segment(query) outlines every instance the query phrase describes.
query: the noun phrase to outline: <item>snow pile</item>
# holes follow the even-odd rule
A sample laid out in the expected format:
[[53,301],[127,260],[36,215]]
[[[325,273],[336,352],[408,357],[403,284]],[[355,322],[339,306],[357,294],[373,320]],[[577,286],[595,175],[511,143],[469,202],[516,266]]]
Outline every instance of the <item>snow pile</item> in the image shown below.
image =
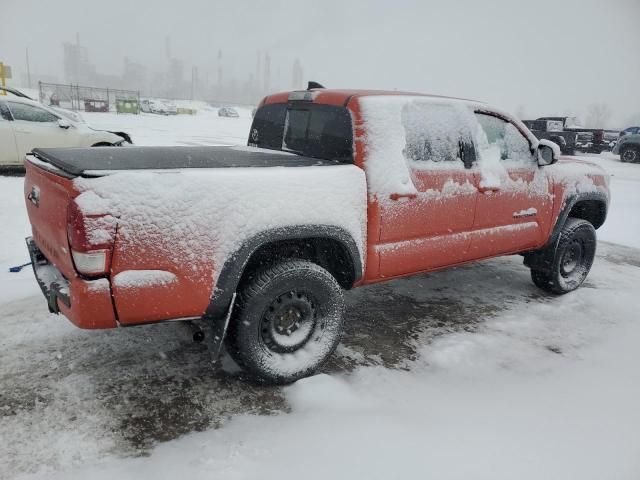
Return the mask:
[[610,153],[603,153],[602,155],[589,157],[589,159],[597,161],[611,176],[611,199],[606,222],[598,231],[598,239],[640,248],[640,206],[640,169],[638,165],[622,163],[618,155],[614,155]]
[[395,97],[379,96],[360,98],[361,109],[365,127],[365,153],[367,160],[366,167],[369,173],[367,178],[369,192],[380,201],[384,201],[391,194],[414,194],[418,192],[411,181],[410,174],[407,164],[402,154],[405,148],[406,142],[405,132],[402,122],[402,107],[414,97],[399,96]]
[[462,163],[454,161],[460,158],[460,141],[470,145],[472,141],[472,127],[475,123],[472,112],[465,106],[459,103],[445,104],[430,101],[426,102],[415,100],[404,105],[402,109],[402,123],[405,133],[405,140],[404,157],[413,162],[411,166],[426,168],[433,167],[434,163],[442,166],[442,168],[463,167]]
[[173,170],[159,173],[145,172],[123,172],[98,178],[77,178],[73,183],[83,194],[91,192],[107,202],[109,212],[118,218],[118,244],[121,249],[145,247],[148,258],[161,258],[169,263],[168,270],[181,271],[186,263],[192,265],[192,280],[201,282],[204,276],[215,281],[225,261],[249,238],[265,231],[294,225],[315,225],[340,227],[350,234],[358,247],[363,261],[366,230],[366,190],[363,170],[351,165],[332,166]]
[[113,131],[125,131],[131,135],[135,145],[173,146],[180,145],[223,145],[246,144],[252,119],[250,111],[239,108],[240,118],[230,119],[217,116],[217,109],[199,109],[197,115],[172,115],[168,116],[151,114],[129,115],[119,115],[108,113],[83,113],[87,121],[94,128]]
[[9,273],[9,268],[15,266],[24,264],[30,261],[24,238],[32,234],[27,214],[23,188],[24,178],[0,177],[0,194],[2,199],[0,203],[0,309],[3,302],[33,295],[41,295],[40,290],[34,278],[32,269],[29,265],[17,273]]
[[100,246],[112,244],[115,239],[114,237],[116,228],[116,218],[109,214],[108,202],[91,191],[86,191],[77,196],[74,200],[83,216],[82,219],[86,237],[88,244],[94,246]]
[[113,283],[116,287],[123,288],[140,288],[160,286],[165,286],[169,285],[177,280],[177,277],[171,272],[160,270],[127,270],[116,274],[113,278]]
[[109,213],[109,209],[108,202],[91,191],[87,191],[80,194],[74,199],[79,209],[83,214],[88,216],[93,215],[105,215]]

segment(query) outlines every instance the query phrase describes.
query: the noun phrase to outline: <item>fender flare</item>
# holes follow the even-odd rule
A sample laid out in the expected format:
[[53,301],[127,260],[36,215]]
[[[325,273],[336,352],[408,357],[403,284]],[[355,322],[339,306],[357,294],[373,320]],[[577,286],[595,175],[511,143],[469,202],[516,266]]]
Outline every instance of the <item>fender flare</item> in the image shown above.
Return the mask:
[[219,275],[207,309],[202,319],[216,321],[225,318],[231,306],[232,299],[237,289],[239,282],[252,255],[261,247],[267,244],[280,241],[310,238],[319,238],[335,240],[342,244],[346,249],[350,256],[354,272],[354,283],[361,279],[363,274],[363,260],[357,244],[349,232],[340,227],[328,225],[297,225],[277,228],[266,230],[244,241],[240,247],[225,261]]
[[543,270],[550,268],[553,262],[555,254],[555,248],[559,240],[561,231],[571,211],[575,205],[581,201],[598,201],[603,203],[605,207],[603,223],[606,219],[609,205],[609,197],[603,192],[598,191],[594,192],[586,192],[574,194],[566,198],[548,240],[541,249],[529,252],[524,255],[524,264],[528,267]]
[[551,235],[545,247],[551,245],[555,245],[559,238],[560,232],[566,221],[571,211],[576,204],[582,201],[599,201],[605,205],[603,224],[606,219],[609,205],[609,198],[604,192],[596,191],[594,192],[589,192],[577,193],[567,197],[559,214]]

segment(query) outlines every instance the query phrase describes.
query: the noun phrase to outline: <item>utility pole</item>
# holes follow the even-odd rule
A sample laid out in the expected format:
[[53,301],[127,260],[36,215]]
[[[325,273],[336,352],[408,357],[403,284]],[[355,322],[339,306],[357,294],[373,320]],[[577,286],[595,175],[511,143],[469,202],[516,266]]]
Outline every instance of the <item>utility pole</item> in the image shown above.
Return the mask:
[[191,100],[194,100],[194,93],[197,80],[197,66],[192,66],[191,85]]
[[31,79],[30,70],[29,53],[28,46],[26,49],[26,62],[27,72],[28,88],[31,89]]

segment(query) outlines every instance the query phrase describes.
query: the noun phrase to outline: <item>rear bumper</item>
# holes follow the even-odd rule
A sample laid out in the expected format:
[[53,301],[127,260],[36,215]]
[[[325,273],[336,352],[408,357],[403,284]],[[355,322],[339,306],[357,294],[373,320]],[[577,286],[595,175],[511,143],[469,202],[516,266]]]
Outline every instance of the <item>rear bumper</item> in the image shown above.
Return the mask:
[[31,237],[27,237],[26,242],[36,279],[47,301],[50,312],[57,314],[61,313],[77,326],[84,329],[101,329],[117,327],[113,304],[111,298],[110,285],[108,279],[87,280],[77,277],[66,279],[54,265],[48,261]]

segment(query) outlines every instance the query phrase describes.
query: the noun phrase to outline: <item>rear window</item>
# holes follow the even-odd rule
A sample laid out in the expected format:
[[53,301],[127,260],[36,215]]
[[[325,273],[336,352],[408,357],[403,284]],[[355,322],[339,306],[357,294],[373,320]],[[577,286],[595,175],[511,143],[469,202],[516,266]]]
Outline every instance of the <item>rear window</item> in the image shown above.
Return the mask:
[[353,155],[353,135],[351,117],[347,108],[337,106],[306,103],[304,104],[272,104],[261,107],[256,113],[250,133],[248,144],[257,147],[292,152],[311,157],[330,160],[338,160],[344,162],[351,162]]

